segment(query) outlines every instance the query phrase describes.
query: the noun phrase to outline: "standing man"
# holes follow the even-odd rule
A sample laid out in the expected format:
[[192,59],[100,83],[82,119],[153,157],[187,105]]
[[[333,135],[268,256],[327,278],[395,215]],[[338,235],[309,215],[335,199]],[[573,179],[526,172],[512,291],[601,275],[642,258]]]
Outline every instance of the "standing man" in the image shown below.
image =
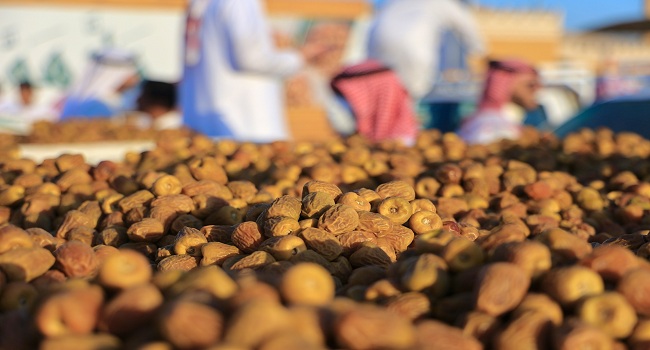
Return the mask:
[[497,61],[490,61],[487,76],[477,111],[463,121],[458,133],[468,144],[486,144],[505,139],[518,139],[521,135],[521,131],[526,113],[538,107],[536,94],[540,87],[540,79],[537,70],[527,62],[515,59]]
[[180,93],[181,107],[185,125],[208,136],[258,142],[288,139],[289,135],[285,117],[281,79],[296,73],[303,67],[305,61],[320,53],[316,47],[306,47],[300,52],[276,49],[273,37],[259,0],[192,0],[189,5],[186,32],[184,76],[181,83]]
[[369,58],[377,60],[394,70],[413,99],[416,103],[431,90],[437,78],[439,66],[439,57],[443,36],[449,29],[458,33],[460,38],[471,54],[484,54],[485,47],[476,22],[471,13],[460,0],[385,0],[374,21],[369,35],[368,52]]

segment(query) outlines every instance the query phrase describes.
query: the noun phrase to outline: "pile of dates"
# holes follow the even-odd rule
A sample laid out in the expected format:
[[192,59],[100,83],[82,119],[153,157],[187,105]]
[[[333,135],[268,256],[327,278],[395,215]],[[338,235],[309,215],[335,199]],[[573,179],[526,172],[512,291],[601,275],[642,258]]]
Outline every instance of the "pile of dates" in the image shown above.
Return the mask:
[[214,141],[202,135],[176,134],[159,139],[153,151],[126,154],[122,162],[105,161],[90,166],[81,155],[67,154],[38,163],[11,153],[0,160],[0,349],[547,349],[650,349],[650,161],[650,142],[635,134],[586,129],[560,140],[528,128],[521,140],[468,146],[455,134],[426,130],[410,148],[394,141],[371,143],[357,135],[322,144],[279,142],[261,144]]

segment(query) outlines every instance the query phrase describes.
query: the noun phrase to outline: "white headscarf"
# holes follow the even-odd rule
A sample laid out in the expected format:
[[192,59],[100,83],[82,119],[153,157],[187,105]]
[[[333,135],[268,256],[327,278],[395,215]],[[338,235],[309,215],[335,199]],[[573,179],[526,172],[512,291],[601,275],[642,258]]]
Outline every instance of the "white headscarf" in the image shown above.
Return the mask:
[[109,49],[95,53],[92,57],[92,61],[84,74],[69,96],[70,99],[82,100],[95,99],[101,99],[111,97],[124,82],[131,77],[137,74],[137,70],[134,55],[127,51],[115,49]]

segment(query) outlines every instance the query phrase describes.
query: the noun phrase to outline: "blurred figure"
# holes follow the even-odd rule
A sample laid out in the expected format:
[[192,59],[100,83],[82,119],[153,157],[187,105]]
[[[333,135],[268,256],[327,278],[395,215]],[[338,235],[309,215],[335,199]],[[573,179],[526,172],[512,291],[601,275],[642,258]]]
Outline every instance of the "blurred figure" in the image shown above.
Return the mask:
[[273,36],[265,17],[260,0],[192,0],[188,9],[185,50],[185,69],[180,91],[181,107],[185,125],[209,136],[261,142],[286,139],[290,137],[284,111],[284,103],[281,79],[296,73],[304,66],[305,62],[322,53],[323,49],[316,46],[304,46],[301,52],[277,49],[273,41]]
[[0,114],[6,116],[16,118],[18,122],[28,124],[41,120],[53,120],[57,118],[56,112],[53,108],[42,103],[37,103],[35,88],[29,81],[23,81],[18,84],[17,94],[14,95],[14,98],[7,98],[0,106]]
[[398,75],[416,103],[431,90],[437,78],[439,66],[439,57],[443,35],[450,30],[455,30],[471,54],[482,54],[484,50],[484,44],[477,25],[470,11],[458,0],[386,0],[377,14],[370,31],[368,42],[368,57],[377,60],[393,69]]
[[[400,141],[407,145],[414,144],[418,129],[418,124],[416,119],[412,101],[395,73],[389,68],[374,60],[367,60],[358,64],[347,67],[339,74],[333,78],[331,85],[336,94],[341,98],[337,101],[349,108],[356,132],[374,142],[390,139]],[[344,135],[349,133],[346,124],[337,123],[330,118],[333,126],[338,132]]]
[[482,97],[477,110],[473,115],[463,121],[458,134],[469,144],[485,144],[504,139],[516,139],[520,136],[522,127],[527,111],[531,111],[538,107],[536,95],[540,85],[538,72],[530,65],[518,60],[506,60],[502,61],[490,61],[486,81],[483,91]]
[[90,65],[65,100],[62,109],[61,120],[73,117],[84,117],[88,118],[99,117],[112,117],[125,111],[124,101],[125,93],[136,86],[140,82],[134,57],[130,52],[114,49],[108,49],[93,55]]
[[146,114],[150,119],[152,128],[157,130],[172,129],[176,129],[182,127],[182,118],[176,107],[176,88],[174,84],[157,81],[145,80],[141,85],[141,92],[137,100],[137,110]]

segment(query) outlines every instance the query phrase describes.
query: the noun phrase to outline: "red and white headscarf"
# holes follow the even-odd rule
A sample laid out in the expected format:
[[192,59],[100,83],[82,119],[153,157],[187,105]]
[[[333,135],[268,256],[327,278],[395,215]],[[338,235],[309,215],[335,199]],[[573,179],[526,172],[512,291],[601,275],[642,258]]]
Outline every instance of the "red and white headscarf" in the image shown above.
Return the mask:
[[537,75],[537,71],[530,65],[522,61],[514,59],[500,61],[494,61],[490,62],[485,85],[479,105],[478,110],[485,109],[497,109],[501,108],[511,100],[515,82],[519,75],[524,74],[532,74]]
[[418,131],[418,123],[415,117],[412,100],[394,71],[374,60],[367,60],[358,64],[347,67],[333,79],[331,84],[333,89],[345,98],[351,108],[356,120],[357,132],[373,141],[389,139],[401,140],[406,144],[413,144]]
[[524,74],[538,75],[537,71],[531,65],[519,60],[511,59],[502,61],[491,61],[489,67],[483,93],[476,112],[471,116],[464,120],[458,133],[468,144],[484,144],[504,139],[517,139],[521,133],[521,125],[505,117],[504,110],[507,104],[511,102],[516,81]]

